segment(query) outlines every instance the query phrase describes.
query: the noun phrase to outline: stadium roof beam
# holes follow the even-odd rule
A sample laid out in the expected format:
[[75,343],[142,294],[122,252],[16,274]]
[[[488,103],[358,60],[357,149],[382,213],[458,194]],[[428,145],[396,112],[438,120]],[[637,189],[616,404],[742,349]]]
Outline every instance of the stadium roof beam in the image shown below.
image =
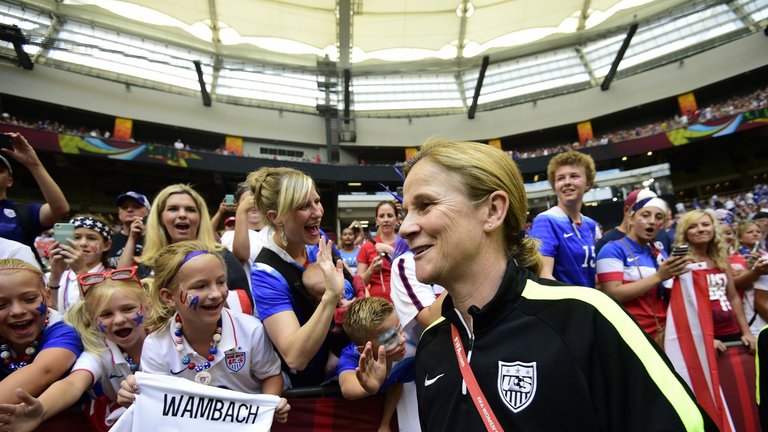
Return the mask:
[[638,27],[638,23],[633,23],[630,27],[628,32],[615,58],[608,73],[605,77],[601,85],[601,89],[604,91],[608,90],[613,79],[614,78],[619,65],[622,60],[625,53],[628,48],[631,41]]
[[589,13],[589,9],[591,1],[589,0],[584,0],[579,18],[579,22],[577,27],[577,31],[581,31],[585,29],[586,27],[586,21],[588,17]]
[[486,71],[489,64],[489,56],[485,55],[482,60],[482,64],[479,72],[472,103],[469,109],[468,116],[469,119],[474,119],[478,104],[478,102],[482,87]]
[[18,26],[12,25],[0,24],[0,40],[8,42],[12,44],[20,65],[24,70],[31,70],[34,68],[34,64],[29,56],[23,48],[23,45],[29,42],[28,38],[24,34]]

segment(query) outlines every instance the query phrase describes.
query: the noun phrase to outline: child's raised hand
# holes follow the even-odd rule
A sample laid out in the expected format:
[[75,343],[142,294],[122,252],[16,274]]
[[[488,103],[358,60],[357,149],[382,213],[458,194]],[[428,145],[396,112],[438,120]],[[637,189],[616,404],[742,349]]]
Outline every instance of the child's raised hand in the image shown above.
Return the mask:
[[30,432],[35,430],[43,420],[44,408],[42,404],[36,399],[20,388],[15,390],[15,394],[22,403],[16,404],[4,404],[0,405],[0,430],[18,432]]
[[344,285],[343,262],[339,258],[335,264],[332,261],[332,242],[325,238],[321,237],[319,243],[319,251],[317,255],[317,261],[323,273],[325,282],[325,292],[323,297],[329,297],[335,306],[344,293]]
[[51,253],[60,256],[64,263],[73,271],[79,275],[88,271],[87,265],[85,263],[85,256],[73,239],[66,239],[69,244],[60,243],[56,248],[51,250]]
[[279,403],[275,411],[274,416],[274,420],[280,423],[287,423],[288,414],[291,408],[291,407],[286,398],[281,398]]
[[139,388],[137,385],[135,376],[133,374],[126,376],[126,379],[121,382],[119,391],[117,401],[119,405],[127,407],[131,405],[135,400],[135,395],[140,393]]
[[387,375],[387,371],[386,352],[384,346],[379,346],[377,359],[374,359],[372,347],[372,343],[368,341],[360,357],[359,364],[355,371],[358,380],[362,388],[371,395],[376,394],[385,380]]

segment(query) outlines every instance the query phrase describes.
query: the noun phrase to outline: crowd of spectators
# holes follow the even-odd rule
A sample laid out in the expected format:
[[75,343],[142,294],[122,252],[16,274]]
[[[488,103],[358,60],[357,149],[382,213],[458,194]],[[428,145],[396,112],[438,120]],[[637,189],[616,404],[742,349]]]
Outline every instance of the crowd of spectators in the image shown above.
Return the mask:
[[751,190],[743,192],[721,196],[717,195],[713,195],[708,198],[697,198],[693,199],[688,203],[680,203],[676,205],[677,212],[683,212],[687,209],[724,209],[733,213],[735,220],[740,221],[752,220],[759,212],[768,213],[768,184],[755,184]]
[[[181,367],[179,376],[203,384],[222,385],[242,392],[280,394],[284,387],[317,386],[338,375],[342,394],[350,400],[384,393],[385,413],[378,426],[386,431],[394,411],[403,430],[417,430],[413,354],[422,331],[441,313],[442,287],[422,285],[415,277],[413,254],[431,256],[442,248],[419,246],[410,252],[400,233],[413,242],[413,214],[438,227],[444,226],[439,217],[432,222],[431,204],[410,203],[411,217],[395,202],[381,202],[375,213],[377,235],[361,244],[356,256],[357,274],[336,261],[340,255],[319,227],[325,213],[313,180],[306,174],[291,168],[263,167],[249,175],[232,196],[208,199],[219,203],[219,210],[211,219],[205,199],[189,185],[169,185],[153,201],[133,190],[115,197],[122,230],[112,229],[101,215],[76,215],[70,222],[73,230],[66,239],[45,237],[38,240],[40,258],[28,253],[29,266],[51,267],[39,292],[58,297],[53,303],[40,305],[36,298],[27,307],[45,336],[44,306],[70,315],[87,300],[86,290],[104,291],[113,282],[154,275],[156,286],[150,282],[151,306],[147,324],[152,334],[147,336],[139,297],[129,313],[141,339],[127,338],[124,329],[92,335],[102,344],[115,343],[117,351],[107,351],[105,366],[86,366],[121,379],[101,383],[112,390],[109,401],[130,405],[140,384],[131,372],[138,370],[156,374]],[[636,295],[660,293],[646,319],[646,333],[664,347],[665,316],[660,312],[670,299],[654,277],[671,281],[689,270],[684,266],[702,259],[715,276],[708,279],[721,281],[716,302],[726,312],[736,309],[716,342],[743,342],[753,352],[755,341],[733,287],[746,290],[768,288],[761,278],[768,272],[768,258],[732,276],[722,264],[727,257],[711,251],[721,249],[721,230],[712,228],[716,215],[700,208],[727,210],[736,219],[768,220],[768,184],[759,184],[742,193],[708,198],[675,205],[681,215],[674,244],[688,243],[692,252],[677,256],[669,246],[657,251],[658,235],[665,227],[667,205],[650,190],[638,191],[632,204],[627,207],[628,227],[625,240],[613,244],[613,253],[645,260],[638,266],[594,250],[599,236],[594,221],[580,213],[583,197],[594,181],[594,162],[586,155],[572,150],[549,160],[548,178],[559,205],[537,216],[528,237],[515,228],[513,241],[524,242],[543,255],[536,271],[538,278],[566,281],[578,273],[574,286],[593,286],[603,260],[603,290],[627,304],[635,298],[622,297],[631,286]],[[34,248],[33,238],[65,216],[70,206],[42,165],[31,146],[19,133],[10,133],[14,149],[2,153],[32,172],[47,203],[19,206],[7,198],[13,181],[0,181],[0,201],[3,205],[2,237],[14,236],[18,242]],[[29,387],[21,384],[20,378],[37,370],[49,356],[37,356],[38,341],[26,339],[4,349],[7,371],[0,361],[0,403],[43,404],[47,416],[67,407],[59,401],[58,375]],[[254,336],[249,357],[227,359],[227,363],[252,362],[261,369],[257,379],[226,374],[219,349],[228,354],[220,318],[226,315]],[[80,362],[67,378],[80,392],[67,392],[69,405],[100,375],[83,375]],[[0,290],[13,291],[18,261],[8,261],[0,278]],[[67,330],[73,345],[60,365],[68,369],[87,346],[77,346],[77,332]],[[13,165],[0,159],[0,180],[13,178]],[[505,204],[497,208],[521,208],[516,224],[525,222],[524,192],[519,192],[524,204]],[[496,159],[515,166],[505,155],[487,146],[475,144],[478,152],[496,152]],[[103,315],[83,316],[91,329],[103,327]],[[290,407],[283,398],[275,421],[285,421]],[[611,274],[621,280],[636,269],[638,274],[633,283],[612,283]],[[211,347],[207,357],[183,350],[187,343],[199,352],[198,346]],[[765,250],[765,228],[761,230],[754,252]],[[134,369],[114,371],[114,352],[119,362]],[[483,227],[491,231],[497,219],[483,217]],[[348,232],[350,250],[362,230]],[[82,275],[98,275],[100,282],[89,283]],[[205,317],[209,322],[198,329],[192,324]],[[307,292],[300,298],[293,290],[300,285]],[[0,323],[0,337],[13,334]],[[232,222],[230,235],[217,229]],[[176,339],[168,335],[169,325],[176,329]],[[23,266],[24,272],[37,275],[39,271]],[[13,391],[19,386],[30,394]]]
[[577,150],[584,147],[591,147],[622,142],[663,133],[688,126],[695,123],[702,123],[751,110],[768,107],[768,87],[764,87],[749,94],[731,97],[724,101],[712,104],[687,115],[675,115],[665,120],[651,123],[628,129],[622,129],[603,133],[587,141],[583,145],[579,142],[565,143],[555,146],[543,147],[532,150],[519,151],[514,149],[508,150],[508,154],[515,159],[525,159],[551,155],[570,150]]
[[[701,123],[759,108],[768,107],[768,86],[744,95],[734,96],[686,115],[676,114],[668,119],[631,128],[605,132],[582,144],[578,141],[528,150],[511,149],[506,152],[515,159],[526,159],[552,155],[566,151],[617,143],[654,135],[681,128],[694,123]],[[110,139],[112,134],[107,130],[103,131],[98,128],[76,127],[47,119],[41,120],[22,119],[7,113],[3,113],[0,122],[15,125],[63,134]],[[145,144],[190,150],[190,146],[178,139],[174,142],[141,142]],[[275,160],[286,160],[318,163],[322,163],[320,155],[303,158],[276,156],[269,158]],[[217,154],[234,156],[234,152],[228,152],[222,145],[214,149],[206,148],[194,148],[199,151],[209,151]],[[365,161],[360,158],[359,165],[366,165]],[[137,142],[131,137],[130,142]]]

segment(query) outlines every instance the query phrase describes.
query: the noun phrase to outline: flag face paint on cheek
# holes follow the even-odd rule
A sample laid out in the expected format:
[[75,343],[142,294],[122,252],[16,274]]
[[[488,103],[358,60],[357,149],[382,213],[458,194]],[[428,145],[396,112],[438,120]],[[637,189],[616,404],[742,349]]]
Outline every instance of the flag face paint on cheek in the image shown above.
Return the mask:
[[187,292],[182,290],[180,293],[179,298],[181,302],[193,310],[197,310],[197,307],[200,299],[198,295],[191,296],[187,295]]
[[188,301],[187,306],[194,310],[196,310],[199,303],[199,296],[195,295],[196,296],[191,296]]

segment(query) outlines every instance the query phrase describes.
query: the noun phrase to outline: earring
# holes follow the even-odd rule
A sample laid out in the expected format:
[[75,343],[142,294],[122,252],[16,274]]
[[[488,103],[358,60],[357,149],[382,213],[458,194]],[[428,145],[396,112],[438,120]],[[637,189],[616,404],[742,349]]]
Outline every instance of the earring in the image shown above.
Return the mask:
[[282,225],[280,228],[280,232],[279,234],[283,247],[287,247],[288,246],[288,242],[285,233],[284,228]]

